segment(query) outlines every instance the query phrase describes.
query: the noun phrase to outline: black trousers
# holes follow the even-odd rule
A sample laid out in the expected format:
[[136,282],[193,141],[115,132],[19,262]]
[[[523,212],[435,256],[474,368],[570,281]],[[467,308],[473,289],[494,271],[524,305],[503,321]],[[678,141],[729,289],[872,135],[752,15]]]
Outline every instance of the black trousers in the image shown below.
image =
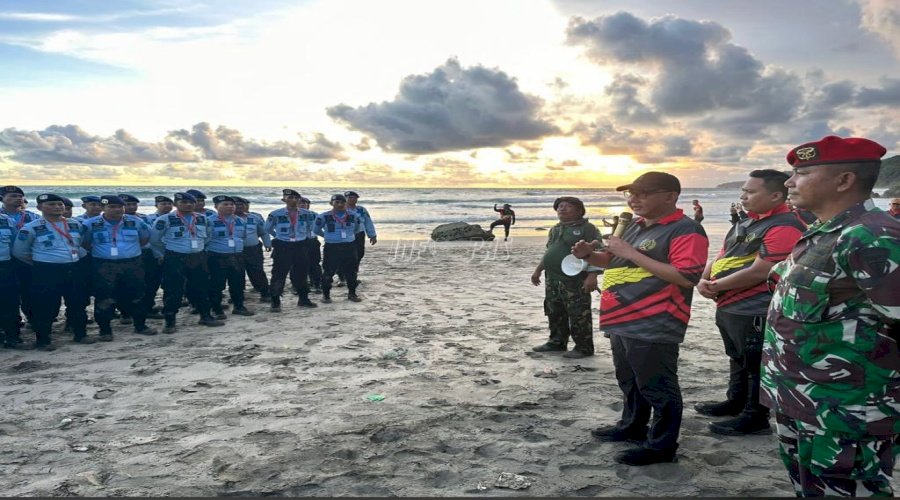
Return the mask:
[[322,270],[321,263],[322,257],[321,248],[321,244],[317,238],[313,239],[307,246],[309,263],[308,273],[310,282],[317,286],[321,286]]
[[20,300],[19,295],[19,287],[16,264],[16,260],[7,260],[5,261],[0,261],[0,285],[3,291],[0,295],[0,329],[4,334],[4,340],[7,344],[17,341],[19,334],[18,325]]
[[182,299],[186,292],[190,303],[199,310],[201,317],[208,317],[210,308],[208,297],[208,270],[206,252],[188,254],[166,251],[163,266],[163,287],[164,291],[163,302],[163,315],[176,315],[181,305]]
[[212,252],[207,252],[208,257],[209,279],[208,297],[212,310],[218,313],[222,312],[223,291],[227,283],[232,302],[235,309],[240,309],[244,307],[244,287],[243,282],[244,270],[243,258],[241,254],[223,254]]
[[625,398],[622,416],[618,424],[620,428],[637,434],[647,431],[647,439],[644,446],[651,449],[662,450],[672,450],[677,446],[683,410],[683,403],[677,373],[677,364],[679,352],[679,344],[667,344],[653,343],[612,334],[611,343],[616,378]]
[[[243,251],[243,264],[246,274],[250,281],[253,288],[263,295],[269,295],[269,283],[264,270],[264,260],[263,245],[258,244],[249,247],[245,247]],[[242,284],[246,282],[242,278]]]
[[133,317],[135,328],[139,328],[145,326],[147,311],[142,303],[145,291],[145,274],[143,256],[128,259],[112,260],[92,258],[92,283],[95,300],[94,307],[94,315],[101,334],[112,334],[110,324],[113,317],[113,313],[116,306],[124,313]]
[[498,219],[490,224],[489,230],[493,230],[494,227],[501,225],[504,227],[504,234],[506,238],[508,238],[511,224],[511,220],[507,219]]
[[270,287],[270,292],[273,297],[280,297],[284,290],[286,280],[289,273],[292,284],[302,294],[309,294],[309,287],[307,277],[309,265],[308,258],[308,247],[312,240],[305,240],[294,242],[275,240],[273,244],[273,263]]
[[722,337],[726,353],[729,358],[730,372],[727,399],[739,402],[744,405],[744,413],[755,415],[769,416],[769,409],[759,403],[761,362],[763,341],[765,326],[765,316],[743,316],[716,310],[716,324]]
[[144,271],[144,283],[145,285],[142,302],[142,306],[146,315],[155,308],[156,296],[162,281],[163,269],[157,258],[150,249],[142,249],[142,259]]
[[333,278],[336,273],[340,273],[344,278],[347,284],[349,293],[355,294],[357,286],[357,270],[359,263],[356,250],[357,250],[355,241],[348,243],[325,243],[323,257],[323,265],[322,288],[324,293],[329,294],[332,287]]
[[[365,250],[366,236],[365,232],[360,232],[355,234],[355,239],[353,243],[356,247],[357,257],[356,269],[358,278],[359,269],[363,258],[365,254]],[[347,281],[347,277],[346,274],[339,270],[337,274],[340,279]]]
[[31,300],[32,266],[17,259],[13,259],[18,282],[18,303],[29,324],[32,319],[32,313]]
[[59,312],[62,299],[66,301],[67,318],[76,340],[86,336],[86,312],[88,295],[84,285],[85,279],[82,265],[77,262],[56,264],[50,263],[34,262],[32,267],[30,296],[32,315],[31,323],[36,335],[36,345],[49,345],[52,326]]

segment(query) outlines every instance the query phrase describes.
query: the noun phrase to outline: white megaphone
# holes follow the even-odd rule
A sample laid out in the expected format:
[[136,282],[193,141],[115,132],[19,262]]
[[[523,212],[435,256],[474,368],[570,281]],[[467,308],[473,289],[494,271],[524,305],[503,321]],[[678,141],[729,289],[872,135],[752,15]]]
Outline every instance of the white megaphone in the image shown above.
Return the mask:
[[562,272],[568,276],[575,276],[585,271],[590,272],[602,272],[604,268],[590,265],[587,260],[578,258],[570,254],[563,259],[561,265]]

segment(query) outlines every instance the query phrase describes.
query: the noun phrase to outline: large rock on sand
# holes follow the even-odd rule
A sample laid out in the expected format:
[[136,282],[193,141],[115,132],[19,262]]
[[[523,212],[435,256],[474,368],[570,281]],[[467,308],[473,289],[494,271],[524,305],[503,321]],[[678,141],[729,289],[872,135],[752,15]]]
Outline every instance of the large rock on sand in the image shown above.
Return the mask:
[[470,224],[463,222],[443,224],[437,227],[432,231],[431,236],[432,240],[437,241],[479,240],[484,241],[492,241],[495,237],[492,233],[481,228],[481,226],[476,224]]

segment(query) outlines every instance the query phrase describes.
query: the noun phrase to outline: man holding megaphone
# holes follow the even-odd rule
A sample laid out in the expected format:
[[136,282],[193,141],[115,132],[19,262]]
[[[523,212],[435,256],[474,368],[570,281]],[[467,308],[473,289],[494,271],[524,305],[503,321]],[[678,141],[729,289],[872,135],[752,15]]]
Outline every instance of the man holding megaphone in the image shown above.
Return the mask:
[[[553,206],[560,222],[550,229],[545,254],[531,277],[532,284],[538,287],[541,283],[541,274],[546,276],[544,310],[549,322],[550,336],[546,343],[532,349],[538,352],[565,352],[564,356],[570,358],[580,358],[594,355],[591,309],[591,293],[597,286],[597,270],[578,270],[571,275],[564,272],[563,261],[570,253],[572,245],[581,240],[598,240],[600,236],[598,229],[584,217],[585,206],[578,198],[565,196],[556,199]],[[576,346],[570,351],[565,353],[570,336]]]
[[610,335],[616,378],[625,398],[621,418],[616,424],[592,430],[592,435],[601,441],[641,443],[640,447],[628,450],[616,457],[617,462],[635,466],[674,461],[683,411],[683,404],[677,373],[679,344],[683,341],[689,318],[694,285],[700,280],[708,254],[708,239],[701,225],[685,215],[676,205],[681,188],[679,180],[668,173],[649,172],[639,176],[633,183],[616,188],[624,193],[628,204],[638,218],[618,235],[610,236],[606,249],[597,253],[590,242],[580,241],[573,246],[572,254],[594,265],[605,267],[600,306],[600,327]]

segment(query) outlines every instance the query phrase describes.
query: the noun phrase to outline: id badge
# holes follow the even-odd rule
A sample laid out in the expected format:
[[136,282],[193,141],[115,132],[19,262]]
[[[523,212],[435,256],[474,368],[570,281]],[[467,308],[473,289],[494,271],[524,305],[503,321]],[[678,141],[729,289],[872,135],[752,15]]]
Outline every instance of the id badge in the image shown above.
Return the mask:
[[296,237],[295,236],[291,236],[290,239],[291,242],[295,242],[296,241]]
[[72,249],[71,251],[72,259],[73,261],[77,261],[79,257],[79,253],[78,250]]
[[235,240],[231,239],[229,239],[228,242],[228,247],[234,248],[235,246]]
[[341,239],[346,239],[347,235],[346,237],[346,231],[342,230],[341,233]]
[[116,247],[111,247],[110,250],[110,255],[114,257],[118,256],[119,254],[118,248]]
[[200,248],[199,241],[198,239],[192,239],[191,242],[191,248],[194,249],[198,249]]

